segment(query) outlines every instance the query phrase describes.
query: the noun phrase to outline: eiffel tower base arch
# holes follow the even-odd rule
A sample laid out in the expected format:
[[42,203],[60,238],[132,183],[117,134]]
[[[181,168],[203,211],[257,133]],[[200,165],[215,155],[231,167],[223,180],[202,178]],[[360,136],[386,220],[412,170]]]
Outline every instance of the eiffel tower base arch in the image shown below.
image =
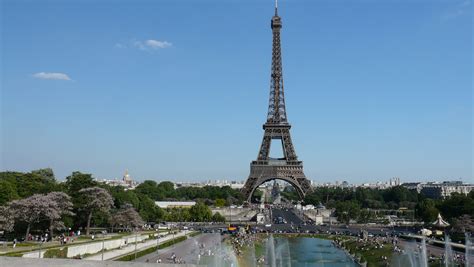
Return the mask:
[[[301,163],[297,165],[290,165],[286,164],[282,165],[261,165],[256,162],[252,162],[250,174],[242,190],[242,192],[246,200],[250,203],[253,194],[260,185],[271,180],[282,180],[291,184],[297,192],[300,200],[304,200],[304,196],[311,191],[311,186],[309,181],[304,174]],[[270,164],[272,162],[265,162]]]

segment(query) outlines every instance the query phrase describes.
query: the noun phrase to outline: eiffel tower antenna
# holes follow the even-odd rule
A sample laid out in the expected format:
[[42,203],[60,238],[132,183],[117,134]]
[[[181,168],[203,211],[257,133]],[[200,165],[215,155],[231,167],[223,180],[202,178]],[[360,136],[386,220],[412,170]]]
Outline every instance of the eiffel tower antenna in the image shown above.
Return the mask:
[[275,16],[279,15],[278,14],[277,12],[278,6],[278,0],[275,0]]

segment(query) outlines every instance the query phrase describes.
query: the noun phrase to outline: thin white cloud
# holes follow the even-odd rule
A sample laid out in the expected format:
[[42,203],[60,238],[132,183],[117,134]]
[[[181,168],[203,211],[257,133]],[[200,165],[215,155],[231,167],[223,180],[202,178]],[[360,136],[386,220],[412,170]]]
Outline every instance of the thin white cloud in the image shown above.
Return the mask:
[[445,20],[455,19],[459,17],[469,13],[471,9],[471,0],[464,0],[456,5],[452,10],[443,15],[442,19]]
[[142,41],[136,41],[136,40],[132,42],[132,46],[137,48],[141,50],[146,50],[146,46],[144,45]]
[[34,78],[46,80],[64,80],[71,81],[70,77],[66,74],[62,73],[46,72],[40,72],[38,73],[33,74],[33,75]]
[[172,43],[165,41],[161,41],[150,39],[145,41],[145,45],[149,47],[154,49],[167,48],[172,46]]
[[134,39],[127,43],[117,43],[113,46],[116,48],[138,48],[139,50],[148,51],[163,49],[168,48],[173,46],[174,45],[170,42],[151,39],[145,40],[143,41]]

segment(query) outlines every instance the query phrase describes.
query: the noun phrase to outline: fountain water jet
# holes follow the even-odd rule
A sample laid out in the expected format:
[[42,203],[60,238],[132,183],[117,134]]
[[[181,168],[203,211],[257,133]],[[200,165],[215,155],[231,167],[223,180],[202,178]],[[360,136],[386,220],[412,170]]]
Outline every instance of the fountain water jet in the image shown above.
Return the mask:
[[472,238],[468,233],[465,233],[465,264],[466,266],[470,266],[470,261],[472,256],[473,257],[472,253],[474,249],[473,245]]
[[426,246],[426,242],[425,238],[422,238],[420,252],[420,266],[424,267],[428,267],[427,251]]
[[266,246],[267,247],[266,254],[266,259],[270,267],[276,267],[276,260],[275,247],[273,235],[269,235],[271,236],[267,239]]
[[453,253],[449,236],[446,233],[445,236],[445,246],[444,259],[445,265],[446,267],[453,266],[453,259],[454,261]]

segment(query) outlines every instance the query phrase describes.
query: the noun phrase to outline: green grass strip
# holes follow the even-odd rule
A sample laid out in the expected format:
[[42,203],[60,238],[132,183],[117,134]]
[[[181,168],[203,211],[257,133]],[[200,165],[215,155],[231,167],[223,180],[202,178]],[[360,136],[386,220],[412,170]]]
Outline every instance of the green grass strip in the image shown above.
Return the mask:
[[44,254],[43,258],[67,258],[68,247],[65,247],[61,248],[55,248],[46,250],[46,251]]
[[[187,236],[182,236],[171,240],[169,240],[163,243],[158,246],[158,249],[162,249],[183,241],[187,239]],[[154,246],[141,251],[140,251],[136,253],[136,258],[138,258],[157,251],[157,246]],[[135,260],[135,252],[134,251],[133,253],[123,256],[115,260],[118,261],[131,261]]]

